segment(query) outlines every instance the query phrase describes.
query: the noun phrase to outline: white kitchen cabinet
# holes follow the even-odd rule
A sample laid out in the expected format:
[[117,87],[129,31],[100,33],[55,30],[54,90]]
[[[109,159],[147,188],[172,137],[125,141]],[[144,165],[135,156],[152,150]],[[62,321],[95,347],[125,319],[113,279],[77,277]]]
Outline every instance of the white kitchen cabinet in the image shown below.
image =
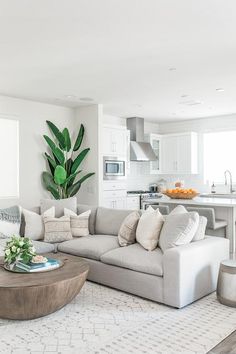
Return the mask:
[[136,195],[132,195],[134,196],[128,194],[127,197],[126,205],[127,209],[136,210],[140,209],[140,196]]
[[157,157],[156,161],[151,161],[150,164],[150,174],[156,174],[161,173],[161,147],[162,149],[161,142],[161,136],[157,134],[150,134],[149,137],[149,141],[153,149],[155,154]]
[[108,208],[119,209],[126,209],[126,197],[121,197],[117,198],[113,197],[115,198],[104,198],[103,206]]
[[190,132],[190,133],[175,134],[167,135],[163,135],[162,138],[161,161],[162,165],[161,172],[163,174],[194,174],[198,173],[198,167],[197,144],[197,133]]
[[111,126],[104,126],[103,129],[103,137],[102,142],[103,146],[102,149],[103,155],[108,156],[114,156],[125,157],[126,159],[127,153],[127,131],[125,127]]
[[116,180],[112,181],[104,181],[103,184],[103,201],[102,206],[109,208],[120,209],[126,209],[126,205],[127,187],[126,181],[123,181]]

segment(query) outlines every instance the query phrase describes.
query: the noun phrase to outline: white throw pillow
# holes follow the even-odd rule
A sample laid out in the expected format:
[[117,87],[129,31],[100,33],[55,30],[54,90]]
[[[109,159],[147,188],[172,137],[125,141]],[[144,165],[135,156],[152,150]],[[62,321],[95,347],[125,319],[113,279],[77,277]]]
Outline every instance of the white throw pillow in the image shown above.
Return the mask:
[[188,213],[187,209],[182,205],[179,205],[173,209],[169,214],[169,215],[173,215],[178,214]]
[[199,214],[195,212],[190,212],[188,213],[183,213],[168,215],[164,223],[160,236],[159,245],[163,252],[168,249],[178,246],[187,244],[191,242],[198,228],[199,222]]
[[162,226],[163,226],[164,219],[160,212],[159,213],[159,209],[154,210],[152,207],[149,207],[141,216],[139,221],[138,224],[136,232],[136,241],[146,249],[150,251],[154,250],[157,246]]
[[87,210],[87,211],[82,213],[78,215],[72,211],[66,208],[64,208],[64,215],[66,216],[70,216],[70,223],[72,236],[77,237],[81,237],[88,236],[89,234],[89,219],[91,212],[91,210]]
[[[196,232],[192,240],[193,241],[199,241],[205,238],[205,234],[207,223],[207,218],[203,216],[199,216],[199,224]],[[169,215],[181,214],[188,213],[187,209],[182,205],[178,205],[176,208],[171,211]]]
[[193,242],[195,241],[199,241],[205,238],[205,235],[207,223],[207,218],[203,216],[199,216],[199,224],[196,232],[192,240]]
[[46,216],[51,217],[55,217],[55,207],[51,207],[51,208],[47,210],[41,215],[38,214],[34,212],[24,209],[23,208],[23,213],[25,221],[25,229],[24,236],[29,238],[33,240],[40,240],[44,238],[44,226],[43,217]]

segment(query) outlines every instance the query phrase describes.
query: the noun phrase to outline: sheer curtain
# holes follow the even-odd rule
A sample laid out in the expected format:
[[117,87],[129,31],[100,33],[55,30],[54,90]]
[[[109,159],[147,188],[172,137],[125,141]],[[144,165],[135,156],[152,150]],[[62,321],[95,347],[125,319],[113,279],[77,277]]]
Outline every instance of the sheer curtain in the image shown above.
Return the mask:
[[210,183],[210,185],[213,181],[216,183],[224,183],[224,171],[228,169],[232,174],[234,182],[236,182],[236,131],[223,131],[225,132],[204,133],[204,177],[205,183]]

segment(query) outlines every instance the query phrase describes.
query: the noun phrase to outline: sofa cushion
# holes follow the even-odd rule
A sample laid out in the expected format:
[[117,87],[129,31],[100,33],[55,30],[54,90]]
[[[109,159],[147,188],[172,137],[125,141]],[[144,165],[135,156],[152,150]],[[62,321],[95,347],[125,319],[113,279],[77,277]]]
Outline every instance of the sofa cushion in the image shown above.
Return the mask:
[[96,234],[113,235],[117,236],[119,232],[121,226],[124,220],[131,212],[130,210],[126,210],[112,209],[102,207],[98,207],[97,212],[95,228]]
[[142,246],[137,243],[128,246],[109,251],[101,256],[101,261],[104,263],[114,265],[120,267],[127,268],[136,271],[140,272],[159,276],[163,276],[163,270],[162,263],[163,255],[162,251],[158,248],[151,252],[145,250]]
[[77,214],[80,214],[85,212],[89,210],[91,210],[91,213],[89,219],[89,232],[91,235],[95,234],[95,224],[97,211],[97,207],[95,206],[88,205],[84,204],[78,204],[77,207]]
[[[36,253],[39,254],[47,253],[55,251],[54,250],[54,245],[53,245],[49,243],[38,241],[32,241],[33,244],[36,250]],[[6,242],[10,239],[0,239],[0,257],[4,256],[4,249],[6,245]]]
[[111,250],[119,247],[118,238],[110,235],[89,235],[89,236],[78,238],[68,241],[62,243],[58,245],[58,251],[59,251],[87,258],[95,259],[96,260],[100,260],[100,257],[105,253]]
[[42,214],[47,210],[53,206],[55,207],[55,217],[60,218],[58,217],[64,216],[64,208],[70,209],[71,210],[76,213],[77,209],[77,201],[76,197],[72,197],[70,198],[62,199],[58,200],[52,199],[43,199],[40,201],[40,205],[41,213]]

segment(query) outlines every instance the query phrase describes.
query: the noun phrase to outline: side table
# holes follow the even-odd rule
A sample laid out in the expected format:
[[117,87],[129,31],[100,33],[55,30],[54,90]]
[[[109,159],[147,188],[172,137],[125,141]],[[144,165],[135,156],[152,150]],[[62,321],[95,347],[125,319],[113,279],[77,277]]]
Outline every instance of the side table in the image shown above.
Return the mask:
[[235,307],[236,307],[236,260],[234,259],[230,259],[221,262],[219,272],[217,287],[217,297],[220,303],[221,303],[228,306]]

